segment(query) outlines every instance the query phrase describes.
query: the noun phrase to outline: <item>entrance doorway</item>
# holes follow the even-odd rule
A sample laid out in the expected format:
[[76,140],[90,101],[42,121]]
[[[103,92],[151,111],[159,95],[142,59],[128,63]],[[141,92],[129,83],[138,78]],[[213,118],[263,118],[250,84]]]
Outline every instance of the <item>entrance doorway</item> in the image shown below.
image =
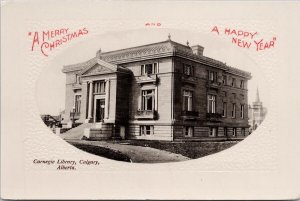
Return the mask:
[[105,99],[96,99],[95,110],[95,122],[102,122],[104,118],[105,112]]

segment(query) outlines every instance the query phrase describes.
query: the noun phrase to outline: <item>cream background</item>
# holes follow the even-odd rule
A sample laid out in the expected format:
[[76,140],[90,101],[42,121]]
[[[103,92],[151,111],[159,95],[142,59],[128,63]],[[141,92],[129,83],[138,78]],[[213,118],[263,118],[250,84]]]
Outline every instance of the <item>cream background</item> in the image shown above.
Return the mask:
[[[291,199],[299,197],[300,192],[299,135],[297,128],[300,109],[300,101],[298,83],[299,68],[298,61],[299,30],[296,29],[299,21],[299,2],[250,2],[242,3],[238,2],[158,1],[151,2],[123,1],[75,1],[2,1],[1,25],[1,198],[19,199],[146,199],[193,199]],[[237,27],[247,30],[256,30],[267,38],[277,35],[276,49],[258,52],[236,49],[251,58],[262,70],[269,93],[268,116],[256,132],[241,143],[220,153],[199,159],[186,162],[163,164],[131,164],[114,161],[91,155],[76,149],[51,133],[40,120],[37,93],[41,73],[67,50],[73,50],[78,44],[103,34],[112,33],[135,29],[144,29],[145,22],[161,22],[164,29],[179,29],[206,34],[215,25],[230,27]],[[29,31],[66,27],[75,30],[83,26],[90,30],[88,37],[81,37],[56,50],[47,59],[38,52],[31,52],[31,39],[27,35]],[[78,171],[57,171],[54,166],[34,166],[31,161],[35,159],[92,159],[101,161],[101,166],[86,168],[78,165]],[[225,43],[230,43],[229,38],[223,38]],[[81,52],[74,51],[74,57]]]

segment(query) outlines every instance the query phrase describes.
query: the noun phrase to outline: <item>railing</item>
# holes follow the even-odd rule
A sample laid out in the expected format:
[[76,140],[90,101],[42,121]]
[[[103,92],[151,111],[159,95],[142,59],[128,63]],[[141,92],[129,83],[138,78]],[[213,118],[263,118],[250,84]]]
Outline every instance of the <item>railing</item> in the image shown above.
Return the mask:
[[153,110],[138,110],[136,113],[135,118],[138,119],[156,119],[157,117],[157,112]]
[[80,83],[73,83],[72,85],[73,89],[80,89],[82,87]]
[[192,84],[196,84],[196,78],[191,76],[183,75],[182,74],[181,81],[183,82]]
[[151,83],[156,84],[158,82],[158,78],[156,74],[146,74],[148,75],[144,75],[137,78],[137,83],[140,84],[147,83]]
[[199,112],[195,111],[182,111],[182,118],[186,120],[196,120],[199,114]]
[[207,85],[208,87],[213,88],[219,88],[221,84],[221,83],[214,80],[208,80]]
[[198,116],[199,114],[199,112],[195,111],[182,111],[182,116]]
[[207,120],[212,121],[221,121],[222,115],[223,114],[217,113],[207,113],[206,116]]
[[79,119],[80,117],[80,112],[70,112],[70,118],[71,120],[75,119]]

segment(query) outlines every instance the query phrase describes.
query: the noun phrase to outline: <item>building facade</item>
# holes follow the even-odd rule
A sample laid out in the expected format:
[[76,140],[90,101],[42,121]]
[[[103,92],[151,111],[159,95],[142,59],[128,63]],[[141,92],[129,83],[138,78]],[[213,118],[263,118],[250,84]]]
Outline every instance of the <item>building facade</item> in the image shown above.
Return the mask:
[[203,47],[198,45],[194,46],[183,45],[173,41],[169,37],[168,41],[108,52],[98,51],[95,57],[86,62],[62,67],[66,77],[66,97],[64,123],[67,124],[71,122],[82,123],[82,127],[86,127],[85,132],[86,136],[93,139],[104,139],[115,138],[161,140],[171,141],[176,140],[212,140],[243,139],[249,134],[248,115],[248,97],[247,82],[252,77],[250,73],[231,67],[219,61],[203,56]]
[[267,113],[267,109],[263,106],[263,104],[260,99],[259,94],[258,88],[256,93],[256,97],[255,101],[251,104],[253,105],[249,105],[248,114],[249,118],[250,132],[251,132],[257,129],[257,128],[263,121],[264,120]]

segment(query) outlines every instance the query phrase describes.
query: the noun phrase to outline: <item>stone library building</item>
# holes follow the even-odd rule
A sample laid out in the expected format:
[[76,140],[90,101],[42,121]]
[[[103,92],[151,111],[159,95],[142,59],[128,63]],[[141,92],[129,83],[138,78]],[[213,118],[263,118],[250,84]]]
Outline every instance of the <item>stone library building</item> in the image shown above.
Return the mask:
[[248,96],[247,83],[251,77],[251,73],[231,67],[222,62],[203,55],[204,48],[199,45],[190,46],[172,41],[170,35],[168,40],[150,44],[107,52],[97,51],[95,57],[85,62],[64,66],[62,71],[66,74],[66,89],[65,110],[62,124],[66,127],[76,126],[77,131],[81,129],[87,138],[98,140],[113,139],[133,139],[174,141],[201,140],[205,141],[242,140],[249,134],[248,113]]

